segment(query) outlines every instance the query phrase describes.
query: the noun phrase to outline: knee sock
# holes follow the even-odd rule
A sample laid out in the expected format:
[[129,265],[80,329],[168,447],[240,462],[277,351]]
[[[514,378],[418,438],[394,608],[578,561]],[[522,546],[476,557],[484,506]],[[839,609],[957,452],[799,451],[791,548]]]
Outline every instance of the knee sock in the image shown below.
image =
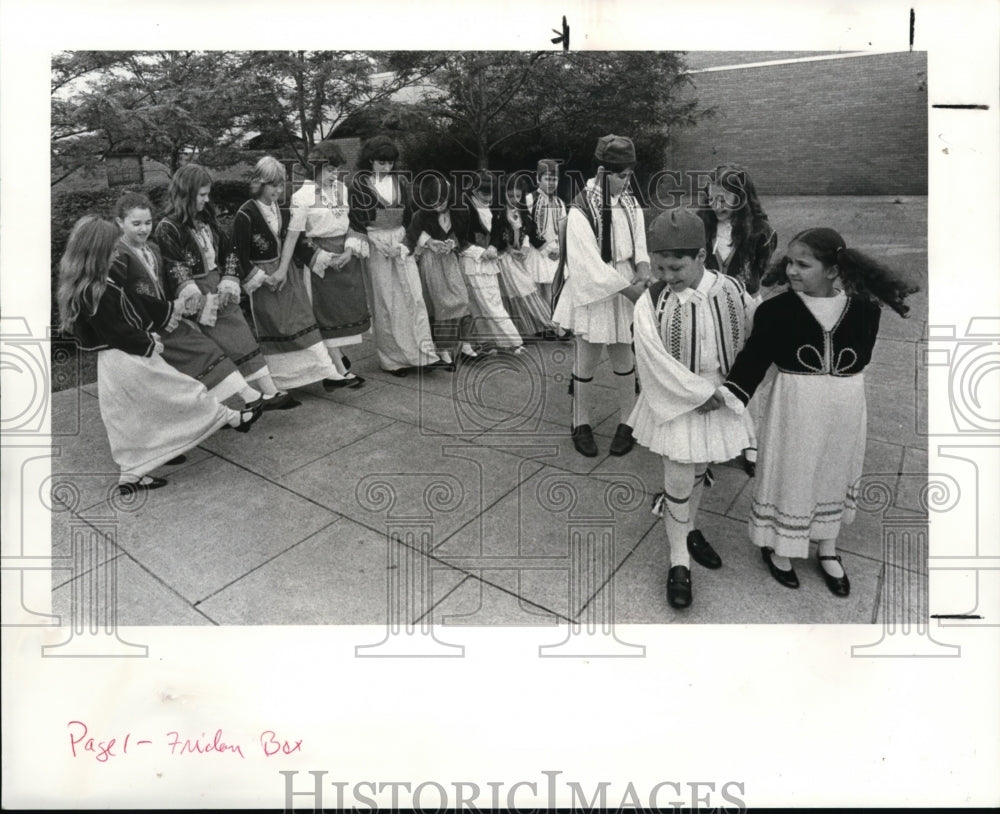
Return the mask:
[[616,377],[620,414],[619,423],[627,424],[635,402],[636,394],[635,364],[634,357],[630,345],[623,343],[616,343],[608,346],[608,354]]
[[664,464],[664,485],[663,516],[670,552],[670,567],[681,565],[690,568],[690,559],[687,547],[687,536],[692,530],[692,513],[691,501],[694,483],[694,466],[690,464],[681,464],[665,459]]
[[695,479],[689,503],[690,511],[689,516],[692,529],[697,528],[697,515],[701,499],[705,485],[707,467],[695,473]]
[[581,378],[572,373],[570,392],[573,402],[573,409],[572,428],[591,423],[590,416],[590,403],[589,398],[592,385],[593,377]]
[[572,426],[575,427],[592,423],[590,414],[593,374],[600,360],[603,346],[594,344],[578,338],[576,345],[573,373],[570,388],[570,393],[573,397],[573,413]]

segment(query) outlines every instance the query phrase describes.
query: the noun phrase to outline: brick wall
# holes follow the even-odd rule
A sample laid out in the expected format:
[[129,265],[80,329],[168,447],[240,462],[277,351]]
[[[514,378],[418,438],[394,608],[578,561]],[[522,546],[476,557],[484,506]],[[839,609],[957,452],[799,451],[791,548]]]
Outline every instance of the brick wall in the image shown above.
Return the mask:
[[[916,52],[855,57],[692,74],[699,105],[717,108],[716,117],[700,122],[696,127],[674,132],[667,150],[667,168],[678,170],[710,169],[728,160],[745,165],[761,195],[926,195],[928,178],[926,53]],[[705,59],[704,52],[688,57],[690,67],[743,63],[750,59]],[[754,61],[773,60],[781,55],[769,53]]]

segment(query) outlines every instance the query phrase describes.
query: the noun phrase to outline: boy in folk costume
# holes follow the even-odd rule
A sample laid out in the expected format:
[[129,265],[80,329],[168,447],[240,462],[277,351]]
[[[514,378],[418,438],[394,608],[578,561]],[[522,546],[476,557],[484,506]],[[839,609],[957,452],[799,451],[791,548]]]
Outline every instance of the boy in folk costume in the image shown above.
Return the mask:
[[619,388],[620,421],[610,448],[611,455],[625,455],[633,446],[632,428],[626,422],[635,401],[634,360],[631,348],[632,303],[650,278],[643,211],[626,188],[636,161],[633,142],[624,136],[608,135],[599,139],[595,153],[596,174],[574,201],[567,216],[563,285],[556,281],[554,323],[575,333],[575,358],[570,391],[574,395],[572,429],[574,445],[579,453],[590,458],[599,454],[591,427],[592,380],[603,349],[606,345]]
[[690,557],[709,569],[721,567],[721,559],[694,524],[709,463],[732,460],[755,439],[750,418],[734,395],[721,386],[749,334],[753,303],[742,284],[733,278],[705,269],[705,231],[701,219],[684,209],[661,213],[654,221],[646,238],[657,282],[637,298],[634,311],[635,355],[642,389],[629,420],[638,442],[663,458],[665,491],[658,499],[656,513],[662,513],[671,554],[666,596],[673,607],[686,608],[692,600]]

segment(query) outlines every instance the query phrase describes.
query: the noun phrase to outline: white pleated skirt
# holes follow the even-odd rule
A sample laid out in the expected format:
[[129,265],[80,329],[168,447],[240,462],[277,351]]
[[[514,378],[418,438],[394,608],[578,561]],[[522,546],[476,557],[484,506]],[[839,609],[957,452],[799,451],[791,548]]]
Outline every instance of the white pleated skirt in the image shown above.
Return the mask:
[[[638,443],[655,453],[679,463],[723,463],[739,456],[745,448],[756,446],[756,438],[753,421],[748,411],[738,415],[726,406],[704,414],[693,410],[666,422],[660,421],[652,409],[646,393],[640,393],[628,422],[633,428],[633,435]],[[720,385],[724,379],[721,375],[707,377],[714,385]]]

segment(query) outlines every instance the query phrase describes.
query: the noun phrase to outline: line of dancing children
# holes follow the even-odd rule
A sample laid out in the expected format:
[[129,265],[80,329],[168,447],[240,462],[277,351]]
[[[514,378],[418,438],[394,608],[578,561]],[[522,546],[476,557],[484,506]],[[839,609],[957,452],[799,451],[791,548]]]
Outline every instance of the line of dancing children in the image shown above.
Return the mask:
[[[389,139],[377,136],[363,146],[360,172],[349,189],[336,177],[345,160],[336,145],[319,144],[312,156],[326,162],[316,182],[302,185],[286,210],[277,205],[286,182],[284,165],[270,157],[257,162],[250,184],[252,198],[236,212],[230,241],[220,232],[210,203],[211,176],[196,164],[179,169],[168,190],[168,208],[151,241],[152,207],[142,194],[126,193],[118,202],[116,223],[86,217],[75,226],[62,261],[59,300],[63,331],[77,335],[83,348],[98,351],[99,403],[124,492],[161,487],[166,481],[150,474],[225,425],[246,432],[263,411],[298,406],[288,390],[320,381],[326,389],[363,387],[343,351],[373,326],[379,366],[395,375],[477,360],[486,347],[523,353],[525,338],[574,338],[572,439],[577,452],[590,458],[599,454],[591,426],[592,379],[605,345],[618,383],[619,421],[609,452],[625,456],[637,442],[663,458],[663,488],[653,508],[663,518],[669,548],[668,603],[680,609],[692,604],[691,559],[708,568],[721,568],[722,559],[696,525],[701,493],[710,482],[710,465],[740,458],[756,481],[748,528],[772,575],[784,587],[799,586],[790,558],[805,558],[815,541],[821,573],[833,594],[847,597],[851,586],[835,548],[841,525],[854,519],[854,488],[864,460],[866,419],[862,371],[870,360],[883,303],[905,317],[905,297],[917,290],[895,272],[852,249],[832,229],[810,229],[792,238],[785,256],[767,270],[777,240],[744,169],[729,164],[717,168],[701,209],[664,211],[649,225],[629,186],[636,159],[631,139],[611,134],[597,142],[594,175],[568,208],[555,195],[558,164],[540,161],[533,190],[518,183],[499,189],[490,173],[481,173],[472,192],[458,202],[443,175],[426,174],[412,191],[404,174],[394,171],[399,151]],[[253,332],[239,306],[246,294]]]
[[[77,336],[83,349],[98,351],[100,403],[123,493],[163,487],[168,481],[149,473],[164,463],[182,463],[185,451],[203,441],[204,433],[188,433],[175,394],[164,400],[163,364],[146,361],[145,377],[121,364],[120,353],[161,361],[194,384],[178,390],[198,404],[216,403],[227,421],[245,432],[263,411],[292,409],[300,404],[288,390],[319,382],[328,390],[363,387],[365,379],[352,373],[344,348],[358,343],[372,326],[380,368],[399,376],[415,368],[454,368],[457,360],[475,360],[486,347],[523,351],[523,337],[555,337],[550,308],[523,262],[529,246],[546,249],[551,262],[554,238],[537,238],[519,186],[497,200],[489,173],[481,174],[481,188],[455,207],[445,179],[432,177],[419,192],[431,205],[415,210],[406,176],[393,170],[399,151],[389,139],[377,136],[363,146],[360,172],[349,190],[337,177],[345,159],[335,144],[316,146],[311,157],[322,163],[318,180],[301,185],[286,209],[278,205],[287,180],[284,164],[269,156],[258,161],[249,180],[251,198],[236,211],[230,236],[223,233],[210,200],[212,179],[204,168],[191,163],[178,170],[168,187],[166,213],[153,230],[152,205],[143,193],[127,192],[117,202],[114,223],[86,217],[76,224],[62,262],[59,300],[63,332]],[[184,431],[175,437],[169,417],[142,432],[138,427],[162,415],[168,404]]]

